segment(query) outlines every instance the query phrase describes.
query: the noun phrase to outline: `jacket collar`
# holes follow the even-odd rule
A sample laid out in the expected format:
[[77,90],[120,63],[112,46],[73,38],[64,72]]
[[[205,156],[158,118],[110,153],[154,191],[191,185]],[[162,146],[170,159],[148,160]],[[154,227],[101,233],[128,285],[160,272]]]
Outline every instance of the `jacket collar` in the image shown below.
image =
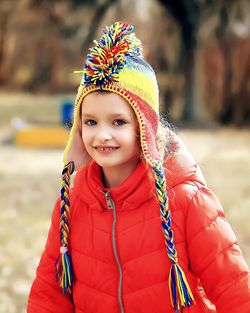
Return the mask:
[[107,209],[107,204],[104,192],[108,192],[115,203],[117,208],[125,209],[134,208],[154,197],[154,182],[149,178],[147,166],[141,161],[137,165],[133,173],[117,187],[106,189],[102,183],[102,174],[101,167],[96,162],[92,161],[87,167],[79,171],[76,175],[74,185],[74,189],[82,200],[94,208],[102,207]]

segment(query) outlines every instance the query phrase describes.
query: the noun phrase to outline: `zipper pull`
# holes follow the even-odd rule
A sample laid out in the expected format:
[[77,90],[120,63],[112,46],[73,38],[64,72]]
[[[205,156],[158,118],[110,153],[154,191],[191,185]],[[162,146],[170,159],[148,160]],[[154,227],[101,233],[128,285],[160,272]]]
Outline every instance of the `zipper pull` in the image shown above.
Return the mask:
[[104,192],[105,198],[106,198],[107,206],[109,209],[113,209],[113,205],[112,200],[110,196],[109,192]]

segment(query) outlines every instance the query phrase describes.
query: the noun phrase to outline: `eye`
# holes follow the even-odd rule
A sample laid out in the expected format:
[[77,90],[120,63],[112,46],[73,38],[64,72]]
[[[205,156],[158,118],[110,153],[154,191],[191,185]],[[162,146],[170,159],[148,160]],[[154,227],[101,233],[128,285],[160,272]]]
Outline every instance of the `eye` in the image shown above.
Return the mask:
[[97,124],[97,122],[93,120],[87,120],[83,122],[85,123],[83,124],[89,125],[87,126],[92,126]]
[[127,121],[125,121],[121,119],[118,119],[114,121],[114,125],[121,126],[127,123],[125,122]]

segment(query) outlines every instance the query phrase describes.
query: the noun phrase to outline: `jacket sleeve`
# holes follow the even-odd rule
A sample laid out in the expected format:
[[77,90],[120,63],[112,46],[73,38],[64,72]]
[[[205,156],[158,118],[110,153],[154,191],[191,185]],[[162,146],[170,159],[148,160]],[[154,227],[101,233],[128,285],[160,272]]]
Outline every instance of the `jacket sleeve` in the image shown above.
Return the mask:
[[52,217],[52,222],[49,231],[46,245],[36,272],[36,276],[33,282],[30,292],[28,300],[27,313],[74,313],[74,306],[68,294],[63,294],[61,289],[59,285],[56,281],[55,264],[57,258],[59,254],[60,244],[59,226],[60,218],[59,214],[60,210],[60,201],[58,200],[55,206]]
[[219,201],[216,197],[207,187],[203,186],[194,194],[190,202],[187,214],[186,224],[188,251],[191,269],[194,274],[200,279],[206,293],[210,299],[215,305],[218,313],[250,313],[250,279],[248,266],[244,260],[235,235],[232,229],[224,216],[223,210]]

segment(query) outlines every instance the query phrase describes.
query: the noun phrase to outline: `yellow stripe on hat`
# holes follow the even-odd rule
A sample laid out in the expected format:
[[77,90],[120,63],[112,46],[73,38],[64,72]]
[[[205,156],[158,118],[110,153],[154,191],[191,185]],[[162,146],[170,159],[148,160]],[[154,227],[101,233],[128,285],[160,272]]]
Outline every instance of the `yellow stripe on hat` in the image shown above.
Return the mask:
[[129,91],[138,96],[143,100],[158,114],[159,112],[159,95],[157,82],[154,76],[144,72],[133,69],[127,68],[119,73],[119,85],[123,88]]

